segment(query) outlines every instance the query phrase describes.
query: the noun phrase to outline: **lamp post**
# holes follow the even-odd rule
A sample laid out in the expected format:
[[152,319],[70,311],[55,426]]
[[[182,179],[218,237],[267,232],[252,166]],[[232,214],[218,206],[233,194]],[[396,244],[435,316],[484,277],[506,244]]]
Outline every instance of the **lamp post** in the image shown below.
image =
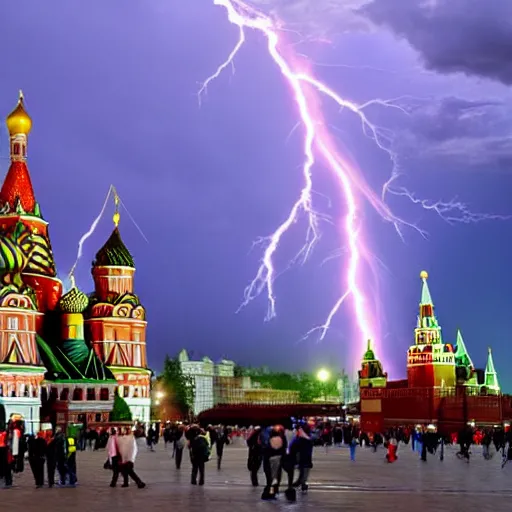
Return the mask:
[[331,376],[329,370],[323,368],[318,371],[317,375],[317,379],[319,380],[322,385],[323,395],[324,401],[326,401],[326,388],[325,384],[329,381]]

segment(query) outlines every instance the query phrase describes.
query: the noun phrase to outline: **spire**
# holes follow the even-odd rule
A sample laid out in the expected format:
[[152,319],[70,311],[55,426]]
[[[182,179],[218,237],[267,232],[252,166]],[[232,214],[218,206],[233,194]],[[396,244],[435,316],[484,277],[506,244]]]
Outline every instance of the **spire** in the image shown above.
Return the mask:
[[363,358],[364,361],[372,361],[376,360],[375,354],[372,348],[372,340],[370,339],[368,339],[367,344],[367,350],[364,355]]
[[458,329],[457,332],[456,344],[455,361],[458,366],[464,366],[474,368],[473,362],[470,357],[464,342],[460,329]]
[[434,312],[434,307],[427,281],[428,277],[428,273],[424,270],[419,274],[422,281],[422,289],[421,298],[419,306],[419,313],[416,330],[416,343],[417,345],[442,343],[441,334],[441,330]]
[[500,389],[496,370],[495,369],[492,354],[491,348],[489,346],[488,351],[488,357],[486,366],[485,371],[485,385],[488,389],[496,391],[500,391]]
[[420,278],[422,279],[422,289],[420,305],[422,306],[427,305],[433,306],[433,302],[430,293],[429,288],[427,282],[428,277],[428,273],[426,271],[422,271],[420,274]]
[[34,213],[37,207],[29,172],[26,164],[27,150],[27,137],[30,132],[32,125],[32,121],[24,107],[24,98],[21,90],[19,98],[16,108],[9,115],[6,120],[7,127],[10,135],[10,152],[11,164],[0,192],[0,213]]

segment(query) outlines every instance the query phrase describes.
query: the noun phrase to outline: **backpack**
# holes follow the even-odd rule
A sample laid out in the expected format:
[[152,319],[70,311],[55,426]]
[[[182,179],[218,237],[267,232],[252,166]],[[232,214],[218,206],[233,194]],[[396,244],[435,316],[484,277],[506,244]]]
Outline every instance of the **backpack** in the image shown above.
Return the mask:
[[208,438],[204,435],[199,435],[197,441],[199,444],[200,442],[200,447],[198,451],[202,452],[205,461],[209,461],[211,456],[211,447],[208,441]]

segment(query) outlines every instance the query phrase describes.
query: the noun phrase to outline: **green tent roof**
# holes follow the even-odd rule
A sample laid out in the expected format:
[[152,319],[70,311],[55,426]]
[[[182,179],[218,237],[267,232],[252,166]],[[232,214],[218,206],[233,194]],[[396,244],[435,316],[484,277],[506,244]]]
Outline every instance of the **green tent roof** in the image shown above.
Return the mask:
[[37,336],[37,341],[40,354],[43,362],[47,369],[47,376],[48,380],[59,381],[77,381],[100,382],[112,381],[115,382],[115,378],[111,372],[97,357],[92,348],[88,347],[84,340],[66,340],[62,342],[61,346],[52,346],[45,341],[39,336]]

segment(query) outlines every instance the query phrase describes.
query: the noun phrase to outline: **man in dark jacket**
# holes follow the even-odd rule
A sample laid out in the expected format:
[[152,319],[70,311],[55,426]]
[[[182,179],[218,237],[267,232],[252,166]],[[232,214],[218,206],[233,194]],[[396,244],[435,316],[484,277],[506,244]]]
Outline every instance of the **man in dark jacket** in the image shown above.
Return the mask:
[[287,441],[284,432],[283,426],[275,426],[270,430],[268,442],[263,449],[263,466],[266,478],[266,485],[261,498],[264,500],[272,500],[276,498],[279,490],[279,486],[281,478],[282,466],[282,460],[286,453],[287,449]]
[[36,487],[39,488],[43,487],[44,483],[44,469],[46,453],[47,444],[41,432],[36,436],[30,436],[28,443],[28,456],[29,462],[34,478]]
[[247,468],[250,472],[252,485],[256,487],[259,485],[258,478],[258,472],[262,463],[262,450],[261,429],[258,425],[248,437],[246,443],[248,447],[248,455]]
[[[205,432],[197,427],[191,427],[189,436],[190,442],[190,453],[192,465],[191,482],[192,485],[204,485],[205,481],[205,463],[209,460],[210,450],[209,442],[205,434]],[[196,480],[199,472],[199,482]]]
[[297,461],[299,472],[298,480],[294,483],[294,487],[301,487],[302,492],[307,492],[308,488],[308,484],[307,483],[310,471],[313,466],[312,462],[313,446],[313,442],[309,436],[310,430],[307,425],[303,425],[298,430],[297,436],[291,443],[289,451],[292,459]]

